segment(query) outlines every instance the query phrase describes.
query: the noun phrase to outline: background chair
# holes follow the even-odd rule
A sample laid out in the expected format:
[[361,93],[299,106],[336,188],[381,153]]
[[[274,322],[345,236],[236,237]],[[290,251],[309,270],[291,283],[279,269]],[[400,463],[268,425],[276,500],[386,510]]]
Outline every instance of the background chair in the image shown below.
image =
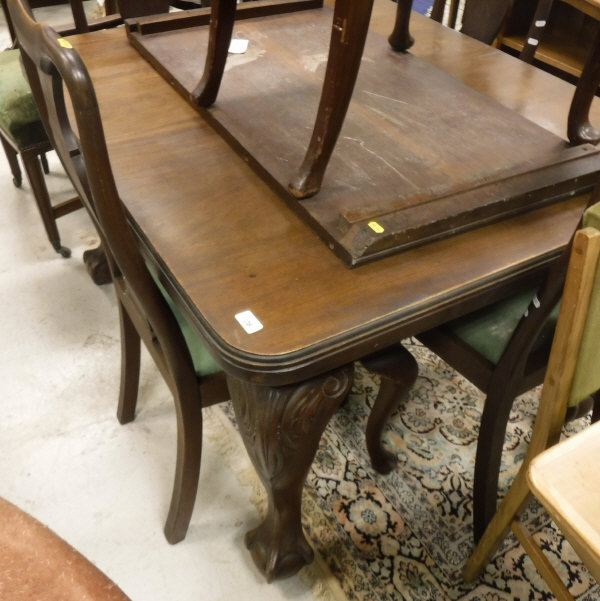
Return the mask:
[[[164,534],[174,544],[185,537],[197,492],[202,440],[202,407],[229,399],[223,374],[167,295],[166,286],[159,285],[160,276],[150,272],[127,220],[114,180],[105,142],[99,109],[90,77],[78,54],[50,27],[37,24],[19,0],[9,0],[8,4],[27,75],[49,137],[65,169],[97,229],[113,280],[119,308],[122,342],[122,366],[118,416],[122,424],[134,418],[139,383],[140,339],[144,342],[174,396],[177,419],[177,455],[174,488]],[[66,108],[64,94],[69,95],[79,135],[74,134]]]
[[[48,238],[53,248],[64,257],[70,257],[70,250],[62,245],[56,221],[61,217],[81,208],[81,202],[77,197],[52,205],[44,177],[48,172],[48,165],[45,155],[52,147],[41,120],[29,85],[23,74],[18,50],[13,48],[0,52],[0,139],[12,172],[14,185],[20,188],[22,181],[19,156],[23,164]],[[88,18],[83,0],[51,1],[42,3],[45,8],[68,4],[72,19],[68,22],[57,26],[57,30],[63,35],[82,33],[119,25],[124,21],[122,15],[116,12],[102,17]],[[168,0],[120,0],[126,16],[138,16],[168,11]],[[107,283],[108,279],[102,257],[97,257],[98,251],[87,251],[85,259],[92,278],[97,284]],[[5,0],[0,0],[14,45],[15,34]]]
[[52,207],[42,170],[48,174],[48,164],[44,154],[52,149],[42,123],[29,86],[23,75],[18,50],[10,49],[0,53],[0,139],[10,166],[15,186],[21,187],[22,179],[18,156],[22,161],[48,238],[53,248],[64,257],[70,257],[70,250],[62,245],[56,222],[58,218],[81,207],[79,199],[74,198]]
[[[460,32],[488,44],[492,44],[502,28],[511,10],[512,4],[509,0],[465,0],[460,18]],[[456,29],[459,19],[460,0],[434,0],[431,12],[431,18],[442,23],[447,16],[446,24],[451,28]]]
[[[530,443],[524,460],[511,486],[465,567],[464,574],[466,579],[471,580],[479,574],[512,525],[518,536],[522,534],[521,527],[515,521],[528,499],[527,473],[533,458],[558,441],[568,408],[576,405],[591,394],[600,389],[600,371],[597,364],[600,351],[600,281],[598,260],[600,256],[600,208],[597,204],[586,212],[584,223],[586,227],[576,233],[572,248],[561,307],[539,406]],[[572,465],[572,469],[579,470],[579,466]]]

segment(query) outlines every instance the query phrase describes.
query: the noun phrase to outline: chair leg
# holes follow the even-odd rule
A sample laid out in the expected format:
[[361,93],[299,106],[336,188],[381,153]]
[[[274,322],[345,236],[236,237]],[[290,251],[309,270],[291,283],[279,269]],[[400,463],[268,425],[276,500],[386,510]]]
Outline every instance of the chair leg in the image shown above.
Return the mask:
[[380,388],[369,417],[366,430],[366,444],[374,469],[383,474],[387,474],[393,470],[397,462],[396,456],[383,448],[381,441],[382,431],[390,416],[398,407],[408,390],[413,386],[418,374],[418,365],[411,353],[402,346],[398,345],[371,355],[361,360],[364,366],[370,371],[381,377]]
[[591,419],[591,423],[597,422],[600,418],[600,391],[592,394],[593,402],[593,407]]
[[202,408],[198,383],[195,379],[179,386],[175,392],[174,397],[177,416],[177,454],[175,478],[171,502],[164,530],[167,541],[172,544],[178,543],[185,538],[195,503],[198,486],[201,459],[202,437]]
[[505,435],[510,412],[516,395],[506,390],[499,397],[494,392],[500,387],[490,386],[490,391],[485,401],[481,420],[476,453],[474,476],[473,505],[473,515],[474,541],[478,542],[496,512],[498,492],[498,482]]
[[119,308],[121,339],[121,371],[120,390],[117,417],[121,425],[133,421],[138,397],[140,366],[140,354],[141,348],[140,337],[124,306],[119,300]]
[[49,173],[49,166],[46,154],[45,152],[40,154],[40,159],[42,167],[44,174],[48,175]]
[[0,136],[1,141],[13,176],[13,181],[14,185],[18,188],[22,185],[22,176],[18,160],[17,153],[13,147],[4,139],[4,137]]
[[33,194],[45,228],[48,237],[54,249],[65,258],[69,257],[71,253],[69,249],[61,245],[60,238],[47,189],[38,155],[31,153],[21,153],[25,169],[32,188]]
[[496,550],[507,534],[513,522],[517,517],[529,498],[529,490],[526,480],[526,473],[531,459],[526,458],[508,492],[480,539],[473,553],[467,562],[463,570],[463,575],[466,581],[470,582],[479,576]]

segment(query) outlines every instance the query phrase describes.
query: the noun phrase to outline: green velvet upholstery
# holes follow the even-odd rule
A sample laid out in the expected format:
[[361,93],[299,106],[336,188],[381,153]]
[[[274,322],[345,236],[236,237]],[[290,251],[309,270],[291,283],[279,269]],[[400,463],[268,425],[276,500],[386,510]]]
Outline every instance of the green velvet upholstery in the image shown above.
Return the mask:
[[[595,279],[582,341],[577,362],[576,370],[568,404],[573,407],[586,397],[600,389],[600,370],[599,365],[600,355],[600,273],[597,265]],[[600,204],[596,204],[586,211],[583,223],[584,227],[592,227],[600,231]]]
[[13,141],[19,149],[45,142],[48,139],[29,85],[23,73],[19,50],[6,50],[0,53],[0,127],[4,135]]
[[[502,355],[515,328],[527,309],[537,290],[531,289],[452,321],[445,326],[456,336],[491,362],[495,366]],[[553,337],[559,310],[558,306],[550,316],[534,345],[533,351],[545,349],[549,352]]]
[[149,270],[160,291],[171,309],[180,327],[193,361],[195,371],[200,377],[209,375],[221,371],[220,367],[214,360],[204,344],[195,333],[187,320],[160,281],[152,266],[148,265]]

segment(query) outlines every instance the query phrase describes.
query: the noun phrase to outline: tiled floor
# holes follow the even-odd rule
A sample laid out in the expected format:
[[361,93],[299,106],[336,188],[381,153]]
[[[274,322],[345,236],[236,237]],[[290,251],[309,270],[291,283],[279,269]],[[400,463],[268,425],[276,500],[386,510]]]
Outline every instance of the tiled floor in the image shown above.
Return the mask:
[[[248,600],[275,601],[285,599],[305,601],[314,597],[300,576],[268,585],[255,568],[242,542],[245,531],[258,522],[258,513],[250,501],[250,489],[242,485],[215,443],[205,439],[199,495],[187,539],[172,547],[163,537],[162,528],[171,492],[175,445],[175,419],[171,397],[148,356],[144,355],[138,415],[134,423],[121,427],[115,417],[120,368],[118,319],[111,286],[96,287],[88,277],[81,260],[82,252],[94,244],[95,234],[83,210],[58,220],[63,243],[74,251],[71,259],[61,259],[48,243],[26,180],[21,190],[15,188],[4,156],[0,160],[0,495],[42,520],[106,572],[135,601]],[[68,182],[51,155],[50,186],[56,197],[70,193]],[[238,444],[236,433],[222,435],[220,443]]]

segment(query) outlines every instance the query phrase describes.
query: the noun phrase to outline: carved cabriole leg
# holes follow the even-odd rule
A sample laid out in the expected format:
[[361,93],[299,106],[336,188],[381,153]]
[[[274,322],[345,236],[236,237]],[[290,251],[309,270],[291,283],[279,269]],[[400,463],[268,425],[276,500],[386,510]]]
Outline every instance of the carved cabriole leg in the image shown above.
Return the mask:
[[390,46],[396,51],[406,52],[414,43],[414,39],[411,35],[409,30],[410,16],[412,8],[412,0],[398,0],[397,7],[396,18],[394,28],[388,39]]
[[369,24],[373,0],[336,0],[332,26],[329,54],[320,102],[312,135],[304,160],[296,176],[287,187],[296,198],[307,198],[319,192],[323,177],[343,124],[352,95],[359,69]]
[[203,75],[199,83],[192,93],[192,101],[203,107],[208,107],[214,103],[218,94],[226,62],[228,50],[230,45],[235,17],[236,0],[211,0],[211,15],[207,53]]
[[370,371],[380,376],[381,380],[379,391],[368,420],[366,432],[366,444],[374,469],[383,474],[387,474],[393,470],[397,462],[396,456],[383,448],[381,441],[382,431],[390,416],[398,407],[408,390],[413,386],[418,374],[418,365],[411,353],[402,346],[398,345],[371,355],[361,360],[364,366]]
[[268,581],[293,575],[301,568],[312,561],[313,552],[303,533],[301,523],[301,495],[307,474],[316,452],[320,438],[330,418],[348,393],[352,382],[353,370],[351,365],[299,384],[275,388],[257,385],[228,376],[228,384],[240,431],[250,457],[265,487],[268,497],[268,511],[265,520],[255,529],[246,534],[246,543],[255,562]]
[[575,91],[568,116],[568,137],[571,144],[591,143],[596,145],[600,140],[600,130],[591,124],[589,118],[589,113],[593,99],[600,84],[600,29],[597,33]]

